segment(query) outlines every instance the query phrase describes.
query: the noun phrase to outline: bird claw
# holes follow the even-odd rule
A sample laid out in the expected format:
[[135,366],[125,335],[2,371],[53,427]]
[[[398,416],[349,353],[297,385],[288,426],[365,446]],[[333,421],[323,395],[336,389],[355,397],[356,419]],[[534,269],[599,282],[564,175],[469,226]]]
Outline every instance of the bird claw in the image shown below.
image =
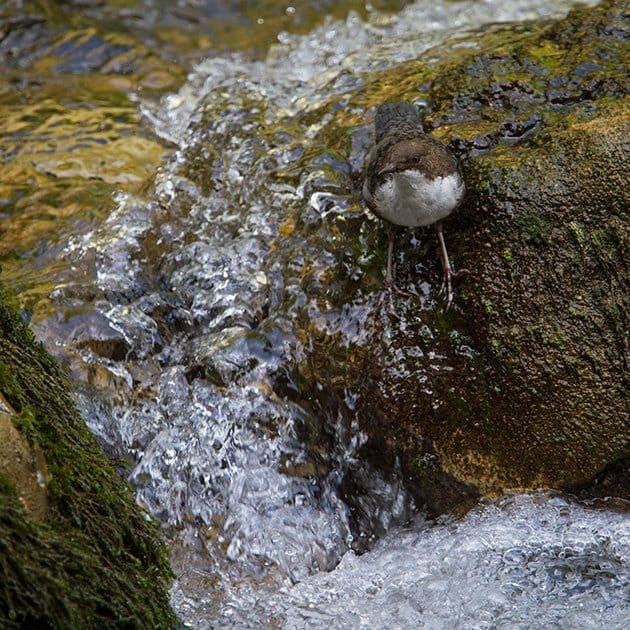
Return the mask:
[[471,273],[466,269],[462,269],[455,272],[451,267],[447,270],[444,270],[442,283],[438,292],[439,296],[446,295],[446,305],[444,310],[448,311],[452,303],[454,295],[452,288],[452,280],[464,275]]
[[393,278],[387,278],[385,281],[385,288],[388,292],[392,293],[393,292],[399,295],[407,297],[414,297],[415,294],[402,288],[398,286]]
[[395,284],[390,282],[386,282],[383,290],[379,298],[378,302],[381,307],[386,304],[388,313],[395,319],[398,320],[401,319],[396,310],[394,302],[394,290]]
[[395,295],[406,297],[415,297],[416,295],[399,287],[392,278],[387,278],[385,281],[383,290],[379,299],[380,305],[387,301],[387,309],[391,316],[396,320],[400,320],[401,318],[395,305]]
[[452,303],[453,299],[452,283],[451,279],[455,274],[451,270],[444,272],[443,280],[438,293],[441,297],[442,295],[446,296],[446,304],[444,310],[448,311]]

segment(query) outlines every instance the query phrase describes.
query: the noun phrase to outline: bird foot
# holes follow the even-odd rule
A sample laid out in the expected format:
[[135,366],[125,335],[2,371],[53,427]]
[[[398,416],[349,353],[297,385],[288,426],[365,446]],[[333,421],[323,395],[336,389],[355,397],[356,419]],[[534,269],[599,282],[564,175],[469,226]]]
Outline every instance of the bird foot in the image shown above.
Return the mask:
[[451,267],[443,270],[443,279],[438,295],[444,295],[446,298],[446,304],[444,310],[448,311],[452,303],[454,295],[452,288],[452,280],[464,275],[471,273],[466,269],[462,269],[455,272]]
[[398,286],[392,278],[387,278],[384,283],[383,290],[379,299],[379,304],[387,306],[387,310],[393,319],[400,321],[401,317],[399,313],[400,309],[396,308],[395,300],[395,296],[412,297],[417,297],[417,295]]
[[381,308],[386,310],[393,319],[398,320],[400,319],[395,306],[394,295],[395,291],[391,285],[386,284],[378,299],[378,303]]
[[444,272],[443,279],[442,283],[439,290],[438,295],[446,297],[446,304],[444,310],[448,311],[452,303],[453,299],[452,283],[451,279],[454,275],[452,271],[448,271]]
[[414,297],[415,294],[398,286],[393,278],[387,278],[385,281],[385,290],[391,293],[395,293],[402,296],[409,297]]

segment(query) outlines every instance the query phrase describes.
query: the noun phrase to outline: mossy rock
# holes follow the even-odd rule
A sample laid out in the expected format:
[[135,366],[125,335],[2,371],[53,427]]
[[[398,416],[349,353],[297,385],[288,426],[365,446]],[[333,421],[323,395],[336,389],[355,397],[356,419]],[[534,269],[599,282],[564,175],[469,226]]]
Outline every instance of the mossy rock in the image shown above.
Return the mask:
[[4,291],[0,290],[0,389],[5,410],[22,436],[45,463],[47,487],[45,507],[35,514],[22,499],[22,480],[0,475],[0,562],[3,586],[0,592],[0,625],[4,628],[48,627],[53,628],[97,627],[168,628],[176,626],[176,618],[169,606],[168,591],[171,574],[166,552],[156,527],[135,503],[129,487],[121,480],[109,461],[100,451],[77,411],[67,383],[57,364],[35,339]]
[[[414,100],[420,88],[430,107],[424,123],[462,155],[468,192],[464,205],[444,225],[449,251],[458,268],[469,272],[457,279],[455,308],[445,314],[439,306],[439,264],[432,259],[436,246],[418,247],[417,238],[428,243],[429,233],[420,231],[412,243],[408,235],[400,239],[399,282],[413,279],[422,299],[394,297],[395,318],[384,302],[357,343],[338,331],[353,325],[351,305],[344,313],[342,304],[363,299],[382,269],[385,242],[348,219],[342,228],[357,258],[372,247],[380,253],[362,268],[361,289],[344,274],[348,265],[340,262],[320,296],[338,307],[338,317],[349,321],[325,330],[310,321],[305,332],[313,349],[300,367],[304,386],[316,380],[320,385],[312,396],[322,405],[356,417],[369,437],[363,454],[388,466],[399,460],[418,497],[439,512],[478,492],[492,495],[510,488],[575,487],[589,482],[605,467],[627,456],[630,440],[625,356],[628,324],[627,214],[630,200],[627,183],[630,121],[623,35],[624,13],[620,3],[608,2],[594,8],[576,10],[559,22],[496,29],[482,37],[479,49],[461,48],[437,62],[435,51],[375,78],[354,99],[368,107],[388,99]],[[350,155],[350,131],[335,148]],[[348,130],[358,123],[356,114],[345,115]],[[423,274],[430,287],[422,290],[416,275]],[[350,390],[355,400],[350,411],[345,401]]]

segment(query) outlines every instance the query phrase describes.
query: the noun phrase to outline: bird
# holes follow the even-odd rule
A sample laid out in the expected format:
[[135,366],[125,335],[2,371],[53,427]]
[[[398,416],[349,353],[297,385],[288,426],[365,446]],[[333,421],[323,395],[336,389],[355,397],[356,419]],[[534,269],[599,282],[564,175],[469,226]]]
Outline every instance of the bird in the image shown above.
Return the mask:
[[[443,275],[442,291],[446,293],[446,309],[450,308],[453,298],[451,278],[455,275],[449,260],[442,228],[442,220],[453,212],[462,202],[465,192],[465,185],[460,163],[445,144],[425,132],[415,107],[407,102],[386,102],[378,106],[375,117],[375,146],[366,162],[363,195],[367,205],[375,214],[389,224],[406,227],[415,227],[433,225],[439,244]],[[395,230],[389,225],[389,234],[386,285],[395,288],[392,266]]]

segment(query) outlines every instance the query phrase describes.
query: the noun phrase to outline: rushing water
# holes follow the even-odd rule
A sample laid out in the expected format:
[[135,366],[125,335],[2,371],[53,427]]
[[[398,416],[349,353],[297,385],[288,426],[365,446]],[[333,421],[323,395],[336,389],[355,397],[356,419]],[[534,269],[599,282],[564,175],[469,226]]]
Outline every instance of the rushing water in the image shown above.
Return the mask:
[[[376,628],[623,627],[629,583],[627,521],[614,512],[587,508],[553,496],[515,497],[498,504],[484,504],[461,520],[424,521],[396,471],[388,475],[357,458],[365,438],[352,418],[353,393],[348,391],[344,415],[310,405],[308,395],[297,395],[295,367],[308,349],[305,318],[317,329],[338,333],[350,343],[365,343],[374,307],[371,296],[360,296],[336,309],[326,301],[326,269],[336,262],[334,251],[317,242],[317,225],[331,215],[353,221],[362,212],[349,188],[336,183],[361,164],[368,139],[367,124],[359,125],[348,162],[312,143],[329,119],[307,116],[328,101],[353,110],[344,97],[360,87],[367,74],[413,58],[452,35],[499,21],[562,15],[571,3],[523,0],[512,2],[415,2],[393,17],[374,14],[367,23],[352,13],[342,22],[329,21],[306,35],[282,35],[264,60],[248,60],[237,54],[214,57],[198,65],[181,91],[143,110],[159,134],[176,144],[177,151],[156,177],[153,198],[121,193],[115,210],[96,231],[70,240],[65,259],[77,271],[73,281],[57,288],[52,298],[67,310],[93,307],[80,334],[68,334],[65,359],[81,379],[109,393],[100,397],[87,389],[81,401],[92,429],[113,449],[134,459],[130,476],[139,502],[163,523],[171,542],[174,571],[173,603],[182,620],[195,627],[361,627]],[[345,482],[349,474],[360,481],[349,496]],[[308,229],[295,230],[296,211]],[[475,46],[473,32],[458,45]],[[348,274],[364,274],[361,260]]]
[[434,523],[417,522],[412,528],[392,532],[369,553],[358,557],[349,551],[334,572],[315,576],[277,595],[273,608],[286,614],[284,625],[289,628],[546,628],[627,628],[630,537],[626,515],[587,509],[562,498],[544,494],[532,496],[514,496],[497,503],[480,506],[461,520],[444,519]]

